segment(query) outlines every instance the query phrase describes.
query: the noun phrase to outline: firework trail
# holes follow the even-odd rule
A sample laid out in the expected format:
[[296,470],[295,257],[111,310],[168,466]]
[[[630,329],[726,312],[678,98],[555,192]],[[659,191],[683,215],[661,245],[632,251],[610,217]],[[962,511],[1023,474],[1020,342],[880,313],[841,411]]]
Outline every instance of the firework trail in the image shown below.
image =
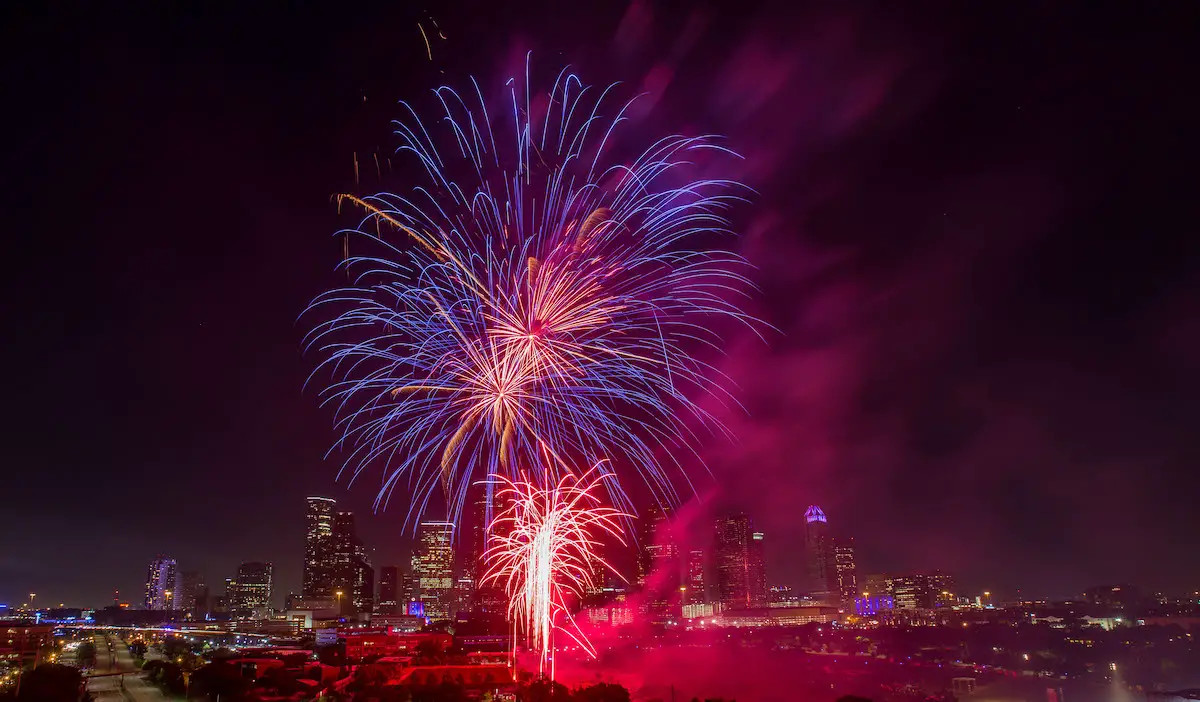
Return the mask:
[[597,554],[604,534],[623,544],[620,521],[630,515],[604,505],[598,496],[616,476],[594,468],[578,477],[567,473],[552,487],[543,488],[526,481],[513,481],[503,476],[492,476],[499,486],[498,497],[511,505],[497,516],[491,527],[491,536],[484,560],[490,564],[482,582],[502,586],[509,598],[509,618],[514,627],[514,649],[519,638],[523,638],[539,656],[539,672],[553,671],[554,632],[562,631],[594,657],[594,650],[571,616],[570,608],[593,584],[594,563],[599,562],[609,572],[618,573]]
[[[330,449],[347,453],[342,469],[355,478],[372,466],[383,469],[375,508],[383,508],[398,484],[411,496],[407,519],[414,524],[440,484],[444,489],[450,520],[457,522],[469,487],[485,475],[527,472],[542,487],[556,483],[564,465],[599,465],[637,472],[659,500],[675,501],[674,479],[701,462],[687,448],[695,444],[694,425],[724,431],[693,398],[709,393],[727,402],[714,370],[697,355],[706,345],[721,351],[717,323],[726,317],[753,325],[737,304],[753,288],[744,276],[745,260],[720,246],[732,233],[725,214],[745,190],[732,180],[695,177],[696,165],[734,155],[710,136],[670,136],[657,140],[633,159],[610,160],[632,101],[616,101],[617,85],[595,90],[564,69],[549,92],[535,95],[510,79],[505,110],[490,111],[476,82],[465,96],[445,87],[432,91],[439,109],[435,120],[424,123],[407,103],[394,126],[400,147],[419,167],[417,181],[406,194],[342,195],[337,200],[363,213],[357,227],[338,233],[357,240],[346,252],[347,286],[316,297],[305,313],[319,320],[306,337],[305,347],[318,353],[323,402],[334,406],[341,439]],[[608,481],[614,504],[629,506],[616,480]]]

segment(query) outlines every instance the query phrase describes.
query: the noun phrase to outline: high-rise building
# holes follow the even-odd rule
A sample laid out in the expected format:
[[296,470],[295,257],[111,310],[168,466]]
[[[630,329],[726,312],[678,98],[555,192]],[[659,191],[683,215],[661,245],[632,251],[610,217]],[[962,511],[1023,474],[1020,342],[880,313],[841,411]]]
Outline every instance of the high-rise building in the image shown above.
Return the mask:
[[453,564],[453,544],[454,524],[449,522],[423,522],[418,525],[416,546],[412,557],[411,570],[416,597],[423,605],[425,616],[432,620],[448,620],[453,614],[450,610],[453,604],[454,582],[452,570]]
[[751,536],[747,551],[748,559],[747,578],[750,607],[766,607],[768,602],[768,585],[765,567],[765,533],[757,531],[753,531]]
[[609,570],[605,563],[602,553],[596,553],[595,550],[600,550],[604,546],[600,546],[592,552],[587,555],[586,566],[589,582],[584,594],[592,601],[603,594],[609,583]]
[[227,580],[226,600],[228,608],[233,611],[242,613],[269,608],[272,593],[273,564],[269,562],[243,562],[239,567],[236,578]]
[[678,620],[681,604],[681,591],[682,579],[680,551],[671,528],[670,520],[671,516],[670,509],[654,503],[649,506],[641,523],[638,581],[646,593],[648,612],[651,623],[666,623]]
[[691,549],[688,553],[684,587],[686,587],[685,596],[685,604],[696,604],[708,601],[706,591],[704,551],[700,549]]
[[[669,527],[670,509],[654,503],[649,506],[643,518],[640,522],[641,532],[639,536],[640,546],[638,565],[638,584],[644,586],[651,574],[657,571],[668,570],[679,571],[679,548]],[[675,581],[676,576],[667,578]]]
[[767,603],[767,587],[763,551],[764,536],[762,532],[756,532],[749,517],[744,514],[737,514],[729,517],[718,519],[715,526],[714,541],[718,598],[723,606],[734,609],[764,607]]
[[952,606],[956,604],[955,587],[955,582],[952,575],[939,571],[935,571],[927,576],[936,606]]
[[892,575],[876,573],[874,574],[868,574],[860,581],[860,589],[863,597],[889,596],[893,595],[891,583]]
[[[496,536],[489,527],[494,524],[496,516],[504,513],[513,506],[512,496],[498,494],[499,490],[493,484],[490,508],[487,486],[483,485],[471,506],[469,542],[465,544],[466,551],[461,563],[461,576],[457,587],[459,605],[481,614],[496,615],[506,612],[508,600],[502,586],[495,582],[484,582],[489,565],[486,558],[489,540]],[[411,578],[415,598],[417,588],[415,579]],[[512,525],[504,524],[497,528],[509,529]]]
[[208,611],[208,588],[201,573],[197,571],[183,571],[180,580],[180,608],[186,611],[191,616],[197,618],[203,618]]
[[470,506],[470,540],[465,546],[461,567],[464,575],[477,582],[486,571],[486,565],[484,557],[488,544],[488,492],[490,485],[480,485],[474,500]]
[[332,561],[333,545],[332,537],[335,500],[323,497],[307,497],[305,557],[303,573],[302,596],[307,599],[332,599],[334,595],[334,565]]
[[932,587],[928,576],[920,574],[895,577],[891,579],[891,589],[895,608],[908,610],[915,609],[933,609],[936,594]]
[[841,603],[846,606],[852,605],[854,601],[860,594],[858,587],[854,544],[852,538],[836,542],[834,549],[834,565],[837,588]]
[[383,614],[400,614],[400,599],[402,595],[400,587],[400,569],[396,566],[382,566],[380,572],[379,597],[377,611]]
[[826,515],[818,505],[810,505],[805,513],[805,562],[809,583],[809,588],[814,595],[828,597],[839,591],[834,556],[834,543],[830,535]]
[[175,610],[181,608],[180,596],[182,596],[176,561],[170,558],[160,557],[152,561],[148,566],[144,601],[146,609],[153,610]]
[[[332,590],[344,612],[349,607],[355,612],[371,612],[374,604],[374,571],[367,556],[365,546],[357,534],[353,512],[336,512],[333,519],[331,538]],[[337,597],[338,592],[342,593],[341,597]]]

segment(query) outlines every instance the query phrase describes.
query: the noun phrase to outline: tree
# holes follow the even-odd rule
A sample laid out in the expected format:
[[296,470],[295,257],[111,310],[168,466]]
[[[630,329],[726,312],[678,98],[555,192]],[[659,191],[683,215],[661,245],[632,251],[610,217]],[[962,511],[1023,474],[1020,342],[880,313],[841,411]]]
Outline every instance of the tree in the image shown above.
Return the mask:
[[577,702],[630,702],[631,696],[628,690],[619,684],[602,682],[589,686],[581,687],[575,692],[573,699]]
[[415,647],[414,652],[415,658],[425,664],[438,664],[444,661],[443,650],[435,641],[422,641]]
[[180,637],[171,637],[165,639],[161,647],[164,657],[170,659],[178,658],[190,653],[193,651],[193,644]]
[[414,688],[411,697],[412,702],[465,702],[467,698],[464,687],[445,679],[441,684]]
[[316,652],[320,663],[330,666],[341,666],[346,664],[345,648],[343,644],[334,644],[321,647]]
[[166,663],[160,659],[156,659],[147,662],[142,668],[143,672],[149,679],[154,680],[158,675],[160,670]]
[[78,699],[83,681],[82,675],[79,670],[71,666],[56,664],[44,664],[21,675],[20,694],[17,699],[23,701],[27,700],[37,702],[54,702],[58,701],[69,702]]
[[146,664],[143,669],[149,679],[162,687],[166,691],[174,693],[183,693],[186,688],[183,676],[183,668],[179,665],[170,661],[154,660]]
[[96,650],[94,643],[88,641],[80,644],[76,651],[76,660],[79,665],[89,667],[94,666]]
[[197,692],[215,697],[219,694],[222,699],[232,700],[242,698],[249,687],[249,683],[241,674],[238,668],[228,663],[220,662],[215,662],[199,669],[192,676],[191,685]]
[[543,676],[521,686],[518,690],[517,697],[522,702],[568,702],[571,698],[571,693],[566,686]]
[[281,667],[273,667],[265,672],[262,677],[262,681],[264,685],[276,691],[279,695],[286,696],[292,696],[300,690],[300,686],[297,681],[297,677],[296,673]]

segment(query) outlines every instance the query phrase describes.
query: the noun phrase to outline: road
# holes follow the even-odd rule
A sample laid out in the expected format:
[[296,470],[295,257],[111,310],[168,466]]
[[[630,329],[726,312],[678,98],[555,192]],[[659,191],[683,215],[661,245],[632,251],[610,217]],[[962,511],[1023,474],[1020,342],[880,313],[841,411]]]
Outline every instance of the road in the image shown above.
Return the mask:
[[[145,681],[137,671],[132,657],[125,643],[118,638],[96,634],[93,639],[96,650],[96,665],[92,672],[93,676],[99,675],[103,677],[91,677],[88,681],[88,689],[96,702],[162,702],[165,698],[159,689]],[[103,675],[106,673],[121,673],[112,675]]]

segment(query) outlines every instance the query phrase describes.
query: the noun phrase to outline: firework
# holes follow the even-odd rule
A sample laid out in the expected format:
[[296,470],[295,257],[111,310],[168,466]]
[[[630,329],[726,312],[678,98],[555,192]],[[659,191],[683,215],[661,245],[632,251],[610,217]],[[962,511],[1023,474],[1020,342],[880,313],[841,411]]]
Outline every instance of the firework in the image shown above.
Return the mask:
[[[420,174],[410,192],[338,197],[363,214],[357,227],[338,233],[356,242],[345,251],[348,286],[317,297],[307,311],[319,320],[305,340],[319,354],[324,402],[334,405],[341,438],[330,450],[344,450],[351,481],[373,465],[383,470],[375,507],[383,507],[398,484],[411,497],[408,520],[418,519],[439,483],[445,490],[450,520],[457,521],[469,487],[487,474],[515,475],[522,464],[536,485],[553,485],[566,465],[612,465],[638,472],[659,500],[674,501],[674,480],[700,461],[684,449],[694,445],[693,427],[722,428],[696,401],[705,392],[727,401],[713,368],[700,359],[706,346],[720,351],[719,319],[749,321],[737,304],[750,288],[742,257],[721,248],[721,238],[732,234],[725,213],[744,190],[732,180],[696,177],[697,166],[732,155],[712,136],[662,138],[630,160],[612,158],[630,103],[615,100],[616,85],[598,92],[564,69],[549,92],[536,95],[510,80],[507,110],[490,111],[476,82],[465,97],[446,87],[433,91],[440,113],[427,125],[407,103],[394,131]],[[629,506],[616,480],[605,482],[615,504]]]
[[553,671],[554,633],[562,631],[594,657],[596,653],[571,616],[570,606],[592,587],[596,562],[615,574],[615,570],[597,554],[600,540],[606,534],[622,544],[620,520],[630,515],[603,505],[598,495],[614,475],[594,469],[580,476],[564,475],[555,486],[543,488],[526,481],[513,481],[504,476],[492,476],[499,487],[498,498],[512,504],[493,520],[485,561],[490,564],[482,582],[502,585],[509,599],[509,618],[514,626],[514,646],[520,637],[538,654],[539,672]]

